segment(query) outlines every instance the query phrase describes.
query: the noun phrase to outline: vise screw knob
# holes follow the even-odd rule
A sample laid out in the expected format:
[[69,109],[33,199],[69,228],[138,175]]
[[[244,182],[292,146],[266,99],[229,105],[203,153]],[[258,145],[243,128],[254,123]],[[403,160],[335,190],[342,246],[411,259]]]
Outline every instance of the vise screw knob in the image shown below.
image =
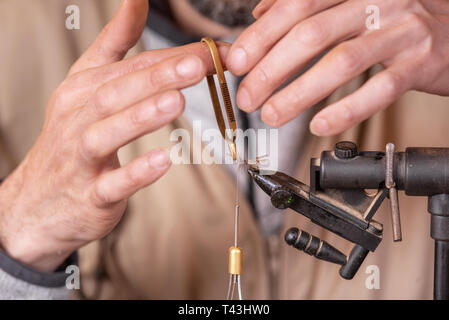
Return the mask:
[[358,150],[357,146],[354,142],[346,141],[341,141],[343,142],[338,142],[335,146],[334,152],[336,157],[340,159],[350,159],[356,157],[358,154]]

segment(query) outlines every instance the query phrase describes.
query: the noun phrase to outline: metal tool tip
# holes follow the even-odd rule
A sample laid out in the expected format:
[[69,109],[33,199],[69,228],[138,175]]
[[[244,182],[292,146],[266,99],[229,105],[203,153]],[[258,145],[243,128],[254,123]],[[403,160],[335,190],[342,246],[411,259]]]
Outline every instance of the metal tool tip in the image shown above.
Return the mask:
[[250,165],[249,164],[247,170],[249,175],[253,178],[255,177],[255,175],[259,174],[259,170],[256,166]]

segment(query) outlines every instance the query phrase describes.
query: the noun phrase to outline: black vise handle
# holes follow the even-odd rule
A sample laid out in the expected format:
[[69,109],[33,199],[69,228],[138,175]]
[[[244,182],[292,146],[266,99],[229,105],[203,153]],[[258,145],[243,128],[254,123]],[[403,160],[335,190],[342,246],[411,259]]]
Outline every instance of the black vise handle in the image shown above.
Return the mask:
[[316,258],[322,260],[341,265],[339,273],[345,279],[349,280],[354,277],[369,252],[370,251],[358,245],[355,245],[350,254],[349,259],[337,249],[328,243],[304,231],[297,228],[290,228],[285,235],[285,240],[287,244]]

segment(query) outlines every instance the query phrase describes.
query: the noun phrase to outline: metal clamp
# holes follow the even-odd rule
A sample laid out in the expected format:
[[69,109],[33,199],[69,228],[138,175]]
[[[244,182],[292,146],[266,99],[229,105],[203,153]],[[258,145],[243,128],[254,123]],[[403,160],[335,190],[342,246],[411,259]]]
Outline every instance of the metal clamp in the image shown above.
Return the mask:
[[386,144],[385,175],[385,185],[389,192],[390,203],[393,235],[393,239],[395,242],[402,241],[402,235],[400,219],[399,203],[398,198],[398,194],[394,180],[394,154],[395,146],[391,143]]

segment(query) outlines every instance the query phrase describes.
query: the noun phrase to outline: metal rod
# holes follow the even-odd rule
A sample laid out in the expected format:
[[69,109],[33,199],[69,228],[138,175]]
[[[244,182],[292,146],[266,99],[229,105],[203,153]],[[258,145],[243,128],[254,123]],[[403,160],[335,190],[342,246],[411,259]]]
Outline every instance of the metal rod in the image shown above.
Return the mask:
[[435,254],[434,277],[434,300],[449,300],[449,242],[447,241],[435,240]]
[[240,275],[237,275],[237,280],[238,294],[239,300],[243,300],[242,293],[241,284]]
[[232,273],[229,277],[228,291],[226,296],[226,300],[230,300],[231,298],[232,285],[233,281],[233,277]]
[[395,185],[394,181],[393,164],[394,152],[395,148],[394,144],[390,143],[388,143],[386,147],[386,170],[385,184],[388,189],[393,188]]
[[398,195],[396,188],[390,188],[389,191],[390,202],[391,216],[393,235],[393,242],[397,242],[402,240],[402,234],[400,218],[399,206]]
[[235,275],[231,274],[229,280],[230,278],[229,284],[227,296],[226,300],[232,300],[233,298],[234,293],[235,289],[236,280],[235,279]]
[[235,206],[235,213],[234,230],[234,246],[237,247],[238,247],[238,234],[239,216],[239,206],[237,203]]

